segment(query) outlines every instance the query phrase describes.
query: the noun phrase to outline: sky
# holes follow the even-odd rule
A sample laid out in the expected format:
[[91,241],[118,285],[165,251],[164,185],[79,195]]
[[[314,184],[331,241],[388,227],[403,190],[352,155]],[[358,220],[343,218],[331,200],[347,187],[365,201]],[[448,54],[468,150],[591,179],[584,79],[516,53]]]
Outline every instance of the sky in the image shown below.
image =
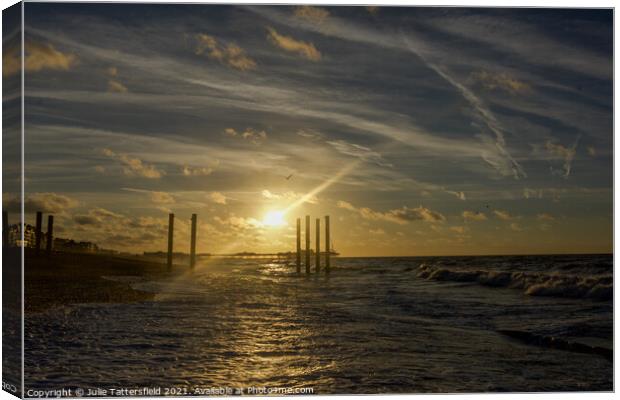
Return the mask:
[[[32,223],[36,210],[54,214],[56,236],[95,241],[103,247],[132,252],[165,250],[168,213],[175,212],[175,250],[188,252],[190,214],[198,214],[198,251],[212,253],[294,251],[296,218],[311,215],[314,243],[314,220],[330,214],[334,249],[347,256],[579,253],[612,252],[613,170],[612,10],[358,7],[70,4],[25,3],[25,151],[26,221]],[[5,37],[3,78],[19,76],[18,53]],[[5,193],[4,206],[14,212],[18,198]]]

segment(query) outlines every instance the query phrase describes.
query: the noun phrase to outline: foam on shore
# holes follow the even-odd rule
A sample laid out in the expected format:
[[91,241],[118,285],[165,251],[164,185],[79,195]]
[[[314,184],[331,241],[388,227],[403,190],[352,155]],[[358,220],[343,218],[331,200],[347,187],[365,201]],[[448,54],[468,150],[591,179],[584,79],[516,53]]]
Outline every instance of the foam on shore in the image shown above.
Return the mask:
[[422,264],[418,267],[417,276],[426,279],[439,281],[470,282],[493,287],[503,287],[523,290],[527,295],[536,296],[552,296],[574,298],[588,298],[598,300],[610,300],[613,296],[613,277],[607,274],[601,275],[588,276],[555,272],[550,273],[473,270],[446,268],[440,265]]

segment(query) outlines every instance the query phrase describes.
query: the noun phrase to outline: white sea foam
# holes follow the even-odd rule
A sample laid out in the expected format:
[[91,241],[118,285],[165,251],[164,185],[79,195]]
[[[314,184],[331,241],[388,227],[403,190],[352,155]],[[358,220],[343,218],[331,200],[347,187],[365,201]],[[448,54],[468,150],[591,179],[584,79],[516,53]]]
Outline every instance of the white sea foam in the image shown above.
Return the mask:
[[600,300],[611,300],[613,295],[613,277],[608,274],[587,276],[557,272],[546,273],[542,272],[525,272],[521,271],[515,272],[486,270],[478,269],[448,268],[435,264],[421,264],[418,268],[417,276],[422,278],[440,281],[472,282],[487,286],[521,289],[528,295],[537,296],[554,296],[576,298],[588,298]]

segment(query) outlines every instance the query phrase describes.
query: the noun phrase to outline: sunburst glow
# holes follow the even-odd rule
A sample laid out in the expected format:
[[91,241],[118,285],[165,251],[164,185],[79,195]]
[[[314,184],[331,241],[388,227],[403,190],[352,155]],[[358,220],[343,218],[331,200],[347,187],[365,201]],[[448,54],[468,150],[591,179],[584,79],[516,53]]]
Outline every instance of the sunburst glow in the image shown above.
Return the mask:
[[278,227],[286,225],[284,218],[285,213],[282,211],[269,211],[264,217],[262,222],[264,226],[271,227]]

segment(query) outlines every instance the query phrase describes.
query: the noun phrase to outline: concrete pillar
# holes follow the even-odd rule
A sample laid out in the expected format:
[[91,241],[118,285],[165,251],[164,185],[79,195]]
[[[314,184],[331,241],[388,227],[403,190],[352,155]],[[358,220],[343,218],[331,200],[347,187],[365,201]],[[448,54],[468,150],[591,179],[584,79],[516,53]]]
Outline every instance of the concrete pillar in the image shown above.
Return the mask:
[[173,253],[173,242],[174,220],[174,214],[170,212],[169,216],[168,239],[167,265],[169,271],[172,269]]
[[316,251],[315,272],[318,274],[320,271],[320,258],[321,254],[320,249],[320,218],[316,218],[316,241],[315,248],[316,246]]
[[190,256],[190,268],[194,268],[196,261],[196,232],[197,218],[197,214],[192,214],[191,221],[191,233]]
[[51,254],[53,245],[53,223],[54,219],[53,215],[49,215],[48,217],[47,232],[47,236],[46,251],[48,256]]
[[35,245],[36,253],[39,254],[41,245],[42,233],[42,212],[38,211],[36,213],[35,235]]
[[326,230],[325,237],[325,267],[326,273],[330,273],[330,254],[331,250],[330,237],[330,218],[329,216],[325,216],[325,232]]
[[297,231],[296,240],[296,270],[298,274],[301,272],[301,219],[297,217],[296,222],[296,233]]
[[306,222],[305,226],[306,230],[305,239],[305,246],[306,250],[305,257],[305,263],[306,273],[309,274],[310,272],[310,216],[306,215]]

